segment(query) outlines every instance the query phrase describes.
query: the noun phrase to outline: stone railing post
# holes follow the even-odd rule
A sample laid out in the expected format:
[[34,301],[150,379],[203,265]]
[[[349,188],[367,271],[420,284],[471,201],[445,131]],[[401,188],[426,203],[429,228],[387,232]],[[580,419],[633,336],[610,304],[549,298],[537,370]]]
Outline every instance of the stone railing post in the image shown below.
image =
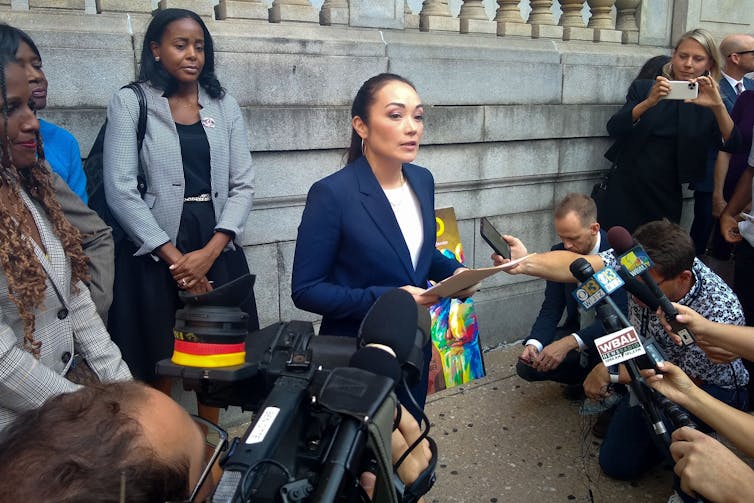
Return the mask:
[[211,2],[203,0],[159,0],[158,9],[163,10],[169,8],[181,8],[193,11],[200,16],[204,18],[211,19],[214,17],[214,8]]
[[414,13],[409,6],[407,0],[404,4],[404,21],[406,29],[419,29],[420,24],[419,15]]
[[97,13],[110,12],[118,12],[141,13],[151,14],[152,10],[152,5],[151,0],[96,0],[95,5],[96,11]]
[[551,9],[553,2],[552,0],[530,0],[531,11],[529,16],[528,23],[532,25],[532,38],[562,38],[563,34],[563,27],[556,25],[552,14]]
[[460,23],[460,33],[487,33],[496,34],[497,30],[497,23],[489,20],[485,10],[484,5],[482,0],[463,0],[459,15]]
[[518,6],[520,0],[497,0],[499,8],[494,19],[497,23],[497,36],[519,36],[530,37],[532,34],[532,26],[526,23],[521,16],[520,10]]
[[636,20],[636,15],[638,8],[642,0],[616,0],[615,4],[617,12],[616,21],[616,29],[622,31],[622,42],[625,44],[638,44],[639,34],[639,29]]
[[618,31],[614,29],[613,21],[611,15],[611,10],[616,0],[586,0],[591,10],[591,16],[587,27],[594,29],[594,42],[616,42],[620,43],[622,40],[622,32]]
[[273,23],[279,23],[285,21],[306,22],[319,23],[319,14],[313,5],[307,0],[274,0],[272,6],[269,10],[269,21]]
[[220,20],[229,19],[250,19],[269,20],[269,8],[260,0],[220,0],[218,4],[215,8],[216,18]]
[[348,25],[349,21],[349,9],[348,0],[325,0],[321,8],[319,15],[319,20],[321,25]]
[[582,10],[585,0],[561,0],[562,14],[560,20],[559,25],[563,27],[563,40],[579,40],[592,41],[594,37],[594,30],[586,27],[582,17]]
[[447,0],[424,0],[420,14],[420,31],[453,31],[458,32],[460,29],[460,20],[452,17],[450,11]]

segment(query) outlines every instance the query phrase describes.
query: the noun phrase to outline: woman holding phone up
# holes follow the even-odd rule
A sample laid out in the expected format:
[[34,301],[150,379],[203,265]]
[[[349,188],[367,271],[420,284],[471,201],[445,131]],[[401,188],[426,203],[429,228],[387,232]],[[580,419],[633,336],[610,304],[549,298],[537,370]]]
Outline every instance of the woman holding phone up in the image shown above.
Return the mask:
[[[739,136],[720,96],[717,83],[720,77],[720,57],[716,42],[710,33],[702,29],[695,29],[682,35],[676,45],[670,62],[663,67],[662,75],[653,80],[636,80],[630,86],[625,105],[606,123],[609,134],[617,140],[604,156],[617,164],[617,169],[608,182],[608,192],[604,208],[600,208],[599,220],[604,229],[621,224],[631,232],[643,223],[664,218],[680,223],[682,204],[681,184],[700,180],[704,177],[708,150],[712,148],[730,151],[737,149]],[[698,84],[698,97],[694,99],[678,100],[665,99],[671,90],[670,81],[686,81]]]

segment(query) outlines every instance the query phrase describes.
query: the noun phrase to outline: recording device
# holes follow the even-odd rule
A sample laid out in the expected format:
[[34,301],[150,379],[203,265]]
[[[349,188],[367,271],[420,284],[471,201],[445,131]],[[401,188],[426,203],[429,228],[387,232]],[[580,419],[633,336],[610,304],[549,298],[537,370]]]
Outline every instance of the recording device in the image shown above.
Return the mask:
[[677,100],[697,99],[698,95],[698,82],[693,83],[688,81],[669,81],[670,89],[669,93],[662,99]]
[[480,219],[480,235],[484,240],[495,252],[497,254],[507,259],[511,256],[509,245],[502,238],[500,234],[489,221],[485,216]]
[[[661,307],[674,333],[678,334],[685,346],[695,343],[695,338],[691,330],[684,324],[677,321],[676,316],[680,314],[647,271],[654,265],[640,244],[635,243],[629,232],[624,227],[614,226],[608,232],[608,240],[612,244],[617,257],[622,267],[633,277],[640,276],[648,291],[649,296],[647,300],[637,295],[639,299],[656,312],[657,306]],[[643,296],[648,295],[645,290]]]
[[[175,364],[175,358],[157,363],[157,374],[181,378],[185,389],[194,390],[202,403],[220,407],[234,405],[254,412],[253,422],[241,438],[236,438],[222,464],[223,474],[212,495],[212,502],[334,502],[360,500],[359,475],[367,469],[377,470],[377,480],[374,501],[393,503],[413,501],[430,489],[434,481],[435,455],[430,465],[412,485],[405,488],[394,479],[390,440],[397,400],[393,394],[396,383],[418,378],[417,369],[422,369],[421,348],[428,340],[430,322],[427,310],[418,308],[412,296],[403,290],[395,289],[380,297],[366,315],[357,338],[314,335],[312,323],[298,321],[277,323],[247,335],[244,342],[245,358],[243,363],[217,367],[202,366],[203,360],[189,361],[198,365]],[[235,281],[206,294],[197,296],[181,295],[188,304],[176,314],[176,346],[188,341],[210,350],[225,343],[236,344],[239,319],[236,306],[244,289],[244,281]]]

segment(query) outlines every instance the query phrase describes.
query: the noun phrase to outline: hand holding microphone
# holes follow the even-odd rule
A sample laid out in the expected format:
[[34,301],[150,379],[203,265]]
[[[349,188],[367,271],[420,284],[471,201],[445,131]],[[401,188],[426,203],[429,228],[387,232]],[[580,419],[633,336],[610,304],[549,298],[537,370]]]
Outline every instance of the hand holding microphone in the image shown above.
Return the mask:
[[[694,344],[695,340],[693,333],[686,325],[679,323],[676,319],[678,312],[662,290],[648,272],[651,267],[651,261],[642,247],[635,243],[629,232],[624,227],[614,226],[608,232],[608,240],[612,245],[620,263],[633,277],[640,276],[649,293],[648,302],[640,298],[651,310],[657,303],[665,314],[665,318],[674,331],[680,338],[684,345]],[[653,298],[657,302],[650,302]],[[647,295],[646,291],[641,295]]]

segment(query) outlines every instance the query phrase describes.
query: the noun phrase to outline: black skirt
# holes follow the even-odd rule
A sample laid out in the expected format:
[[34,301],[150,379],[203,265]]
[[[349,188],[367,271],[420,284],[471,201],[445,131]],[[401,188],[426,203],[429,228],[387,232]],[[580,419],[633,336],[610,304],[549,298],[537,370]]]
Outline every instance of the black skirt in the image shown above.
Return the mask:
[[[115,251],[115,274],[113,303],[109,312],[108,329],[113,340],[118,346],[135,379],[151,382],[156,380],[155,367],[157,361],[171,357],[173,346],[173,329],[175,322],[175,312],[183,306],[178,296],[179,290],[165,262],[154,260],[151,255],[133,256],[138,248],[128,240],[123,240]],[[184,204],[176,246],[183,254],[202,248],[214,236],[215,218],[212,202],[192,202]],[[249,272],[248,264],[241,247],[221,253],[206,275],[216,288]],[[249,315],[249,331],[257,330],[259,325],[253,288],[240,308]]]

